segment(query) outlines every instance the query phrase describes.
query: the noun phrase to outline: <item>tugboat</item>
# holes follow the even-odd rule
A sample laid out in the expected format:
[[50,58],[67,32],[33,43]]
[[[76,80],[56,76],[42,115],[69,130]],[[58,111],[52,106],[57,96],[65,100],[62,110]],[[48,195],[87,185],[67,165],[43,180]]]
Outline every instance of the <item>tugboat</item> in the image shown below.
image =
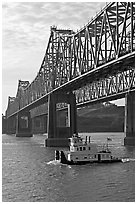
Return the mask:
[[115,157],[111,155],[111,151],[108,149],[108,145],[107,145],[100,150],[98,150],[97,145],[96,143],[90,142],[90,136],[88,142],[86,136],[86,141],[84,141],[84,139],[79,136],[75,134],[75,135],[71,136],[73,137],[68,139],[70,139],[70,150],[67,152],[56,150],[55,151],[55,160],[58,161],[63,164],[74,165],[78,165],[90,163],[109,163],[118,162],[122,162],[122,159],[118,158]]

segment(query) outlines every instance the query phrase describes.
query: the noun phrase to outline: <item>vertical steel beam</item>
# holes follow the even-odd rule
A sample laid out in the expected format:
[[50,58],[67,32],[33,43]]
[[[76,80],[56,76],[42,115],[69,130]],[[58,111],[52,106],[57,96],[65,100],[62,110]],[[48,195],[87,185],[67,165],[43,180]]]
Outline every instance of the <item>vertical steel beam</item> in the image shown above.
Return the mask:
[[95,39],[95,68],[97,65],[97,20],[95,19],[94,31]]
[[131,9],[130,7],[131,19],[131,52],[133,52],[133,36],[134,32],[133,27],[133,2],[130,2],[130,5]]
[[[116,44],[114,37],[114,35],[112,32],[110,23],[108,13],[107,15],[107,11],[106,14],[108,25],[109,30],[111,37],[111,42],[114,47],[115,55],[117,55],[117,51]],[[115,34],[116,35],[116,32]],[[115,36],[115,37],[116,37],[116,36]]]
[[119,56],[121,49],[123,38],[124,30],[126,29],[126,25],[127,15],[129,7],[129,3],[127,1],[127,7],[126,8],[124,20],[123,25],[122,31],[121,38],[120,42],[118,46],[118,50],[117,55]]
[[52,74],[51,81],[52,84],[51,85],[53,90],[55,85],[54,82],[54,76],[55,78],[54,74],[55,76],[54,67],[54,33],[52,30],[52,43],[51,47],[52,59],[52,72],[51,70]]
[[97,48],[98,46],[97,55],[97,60],[96,64],[98,65],[99,57],[99,55],[101,51],[101,46],[103,34],[104,24],[105,14],[104,14],[102,19],[101,30],[100,34],[100,38],[98,38],[98,44]]
[[72,41],[72,37],[69,37],[68,50],[69,48],[68,57],[69,57],[68,68],[69,69],[68,72],[69,73],[68,80],[69,82],[71,79],[71,69],[72,65],[71,61],[72,63],[71,56],[72,58],[71,53]]
[[118,14],[119,16],[118,9],[119,4],[117,1],[116,4],[116,56],[118,59],[118,52],[119,38],[119,25]]
[[80,31],[78,36],[79,46],[79,50],[80,62],[80,68],[82,66],[81,59],[81,51],[82,53],[81,44],[81,35]]
[[86,28],[86,32],[85,30],[86,34],[86,43],[87,41],[86,46],[86,54],[87,68],[87,72],[89,69],[89,48],[88,39],[87,26]]
[[105,10],[104,15],[104,19],[105,33],[105,62],[107,62],[107,26],[106,17],[107,13],[106,15],[107,11],[108,10]]
[[[91,50],[91,58],[92,62],[91,60],[91,65],[95,65],[95,60],[96,62],[95,57],[95,56],[93,48],[92,37],[93,37],[92,34],[91,35],[88,28],[88,37],[90,42]],[[93,34],[94,36],[94,33]]]

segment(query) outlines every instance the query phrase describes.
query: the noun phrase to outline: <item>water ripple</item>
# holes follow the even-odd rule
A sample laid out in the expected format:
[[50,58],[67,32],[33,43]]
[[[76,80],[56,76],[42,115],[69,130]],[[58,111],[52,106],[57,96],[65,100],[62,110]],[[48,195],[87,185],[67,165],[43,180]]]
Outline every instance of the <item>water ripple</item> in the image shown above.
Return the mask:
[[55,148],[45,148],[44,145],[45,135],[36,135],[32,138],[17,138],[14,136],[3,135],[2,140],[3,138],[2,155],[2,198],[4,202],[98,202],[114,202],[133,202],[135,199],[135,152],[133,147],[128,148],[123,145],[123,135],[112,133],[110,135],[105,133],[95,134],[86,133],[85,136],[90,135],[94,141],[96,140],[98,144],[103,145],[108,136],[112,138],[112,142],[108,144],[115,156],[119,156],[124,158],[124,163],[110,164],[93,164],[81,166],[75,166],[63,165],[56,161],[54,161],[54,152]]

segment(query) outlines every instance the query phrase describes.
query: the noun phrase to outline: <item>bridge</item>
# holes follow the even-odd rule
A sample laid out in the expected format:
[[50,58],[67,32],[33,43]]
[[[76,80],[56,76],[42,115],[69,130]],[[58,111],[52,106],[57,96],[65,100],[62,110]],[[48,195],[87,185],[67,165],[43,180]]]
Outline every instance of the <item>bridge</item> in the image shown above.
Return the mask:
[[[19,80],[16,95],[15,97],[9,97],[8,102],[8,106],[6,111],[7,125],[7,133],[14,129],[16,136],[32,136],[31,127],[32,129],[32,117],[43,114],[48,114],[48,137],[46,140],[46,146],[61,146],[68,144],[68,139],[72,134],[77,133],[77,107],[85,106],[94,103],[109,101],[126,97],[125,114],[125,139],[124,141],[125,145],[133,145],[135,141],[135,2],[112,2],[107,5],[79,31],[75,32],[69,29],[59,29],[53,25],[50,29],[50,35],[45,54],[39,70],[35,78],[32,82]],[[64,127],[58,125],[59,121],[59,115],[58,113],[60,109],[68,109]]]

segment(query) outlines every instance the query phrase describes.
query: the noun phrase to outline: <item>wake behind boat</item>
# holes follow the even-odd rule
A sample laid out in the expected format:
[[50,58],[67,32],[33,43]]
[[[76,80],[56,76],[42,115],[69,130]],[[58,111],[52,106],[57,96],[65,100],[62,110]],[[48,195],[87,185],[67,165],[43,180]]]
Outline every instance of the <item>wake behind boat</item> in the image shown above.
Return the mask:
[[84,139],[79,136],[75,134],[70,139],[70,144],[69,151],[67,152],[56,150],[55,153],[55,160],[57,160],[61,162],[59,163],[72,165],[76,164],[80,164],[95,163],[109,163],[118,162],[122,162],[122,159],[112,156],[111,152],[108,148],[108,145],[107,145],[100,150],[98,150],[97,145],[96,143],[90,142],[90,136],[88,142],[86,136],[86,141],[84,141]]

